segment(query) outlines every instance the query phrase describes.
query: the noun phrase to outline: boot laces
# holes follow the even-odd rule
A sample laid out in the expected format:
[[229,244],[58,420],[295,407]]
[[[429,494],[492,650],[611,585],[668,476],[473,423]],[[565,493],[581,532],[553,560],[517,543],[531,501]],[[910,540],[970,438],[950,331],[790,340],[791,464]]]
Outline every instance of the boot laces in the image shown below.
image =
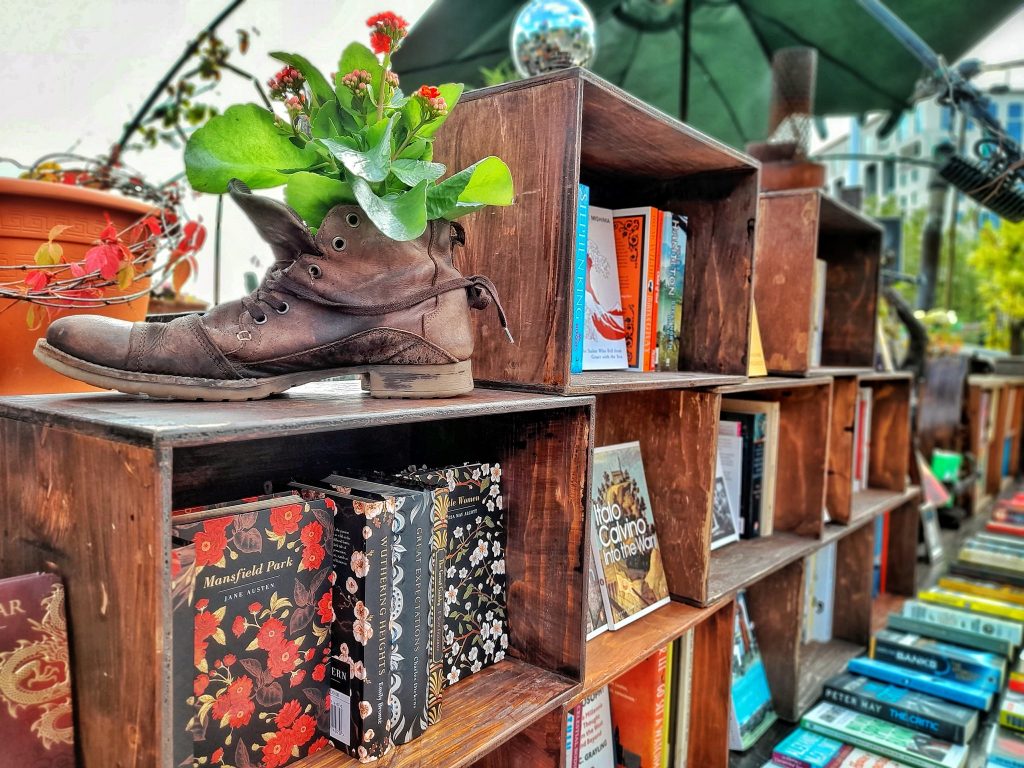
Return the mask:
[[261,305],[265,305],[279,314],[283,314],[289,310],[289,303],[276,294],[297,295],[295,291],[290,289],[282,267],[271,267],[266,274],[262,283],[253,293],[240,299],[242,306],[250,315],[255,323],[260,324],[267,322],[268,316]]

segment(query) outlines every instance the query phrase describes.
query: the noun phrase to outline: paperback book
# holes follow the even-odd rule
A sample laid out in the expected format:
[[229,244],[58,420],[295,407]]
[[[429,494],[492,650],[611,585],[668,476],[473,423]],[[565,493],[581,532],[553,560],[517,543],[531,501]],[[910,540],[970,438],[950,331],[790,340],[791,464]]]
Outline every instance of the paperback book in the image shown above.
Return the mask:
[[917,600],[906,600],[903,605],[901,612],[905,616],[939,624],[943,624],[984,636],[1005,640],[1016,646],[1020,646],[1024,635],[1024,627],[1019,623],[991,616],[974,613],[936,603]]
[[1002,689],[1006,671],[1006,659],[987,652],[970,649],[913,634],[882,629],[871,638],[869,649],[870,656],[877,660],[905,667],[943,679],[947,679],[995,693]]
[[[756,474],[759,451],[758,436],[755,428],[758,423],[763,424],[764,433],[763,442],[763,455],[762,486],[758,516],[760,535],[769,537],[773,532],[778,454],[779,432],[781,417],[781,407],[779,402],[731,399],[723,401],[723,409],[731,414],[743,414],[755,417],[754,444],[752,448],[751,459],[753,470]],[[742,449],[747,450],[746,443]]]
[[661,241],[660,237],[661,217],[659,210],[649,207],[613,210],[613,222],[626,338],[628,367],[647,372],[653,369],[651,364],[654,353],[654,331],[658,264],[660,260]]
[[752,747],[777,719],[774,709],[762,658],[756,641],[754,628],[749,619],[744,593],[737,595],[734,616],[734,625],[729,732],[729,749],[743,752]]
[[964,630],[945,624],[931,622],[898,614],[890,614],[887,623],[887,628],[894,630],[913,633],[970,648],[992,652],[1009,659],[1012,655],[1015,647],[1010,641],[993,637],[980,633]]
[[1024,734],[1002,727],[997,727],[993,729],[986,745],[986,753],[987,759],[986,768],[1024,768]]
[[848,670],[853,673],[863,675],[902,687],[934,696],[983,711],[990,709],[993,702],[993,693],[950,680],[944,680],[900,666],[890,664],[866,657],[851,659],[848,665]]
[[649,657],[613,680],[608,686],[613,734],[614,757],[616,766],[637,766],[660,768],[663,748],[663,732],[665,721],[665,676],[667,665],[667,648],[661,648]]
[[683,313],[684,280],[687,239],[687,218],[664,210],[662,214],[662,243],[657,316],[658,371],[679,371],[679,358]]
[[737,529],[736,503],[732,498],[723,472],[721,454],[716,457],[716,472],[712,503],[711,538],[711,551],[727,544],[739,540],[739,535]]
[[848,754],[852,751],[853,747],[825,736],[798,727],[773,748],[772,761],[781,768],[838,768]]
[[615,768],[615,760],[611,711],[608,686],[584,698],[574,709],[575,716],[574,721],[575,735],[571,758],[565,768]]
[[594,449],[594,474],[592,486],[592,517],[598,575],[604,586],[603,594],[609,629],[617,629],[669,602],[669,594],[638,442],[633,442]]
[[767,415],[762,413],[742,413],[728,410],[728,401],[724,401],[720,422],[720,432],[725,428],[735,431],[743,440],[743,458],[739,506],[741,539],[758,538],[761,534],[761,515],[765,478],[765,465],[767,434]]
[[1024,606],[1018,606],[984,597],[958,593],[939,588],[934,588],[920,591],[917,596],[919,600],[939,604],[973,613],[997,617],[1019,623],[1024,622]]
[[600,556],[600,550],[595,534],[591,538],[591,558],[588,566],[586,632],[586,637],[588,641],[608,630],[608,621],[605,607],[604,594],[605,587],[598,572],[597,560]]
[[1012,689],[1008,689],[1004,694],[1000,703],[999,714],[999,723],[1005,727],[1017,731],[1024,731],[1024,695]]
[[619,270],[612,216],[612,210],[591,206],[587,212],[586,233],[582,235],[578,230],[577,237],[585,237],[586,248],[584,265],[585,283],[579,287],[584,313],[579,370],[613,370],[627,368],[627,329],[625,323],[619,279]]

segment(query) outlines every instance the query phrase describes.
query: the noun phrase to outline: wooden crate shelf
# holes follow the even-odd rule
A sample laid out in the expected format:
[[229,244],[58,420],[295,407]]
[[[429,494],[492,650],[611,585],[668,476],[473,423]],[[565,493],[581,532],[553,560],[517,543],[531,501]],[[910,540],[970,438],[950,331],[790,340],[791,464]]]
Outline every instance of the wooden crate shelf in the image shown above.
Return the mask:
[[[970,510],[976,515],[1004,490],[1007,480],[1019,475],[1024,469],[1021,460],[1021,442],[1024,437],[1024,377],[992,374],[973,374],[968,377],[964,419],[967,430],[963,448],[977,458],[979,474],[970,495]],[[984,425],[980,422],[985,416],[983,410],[988,413]],[[982,404],[987,398],[988,405],[983,409]]]
[[813,282],[815,258],[824,259],[827,271],[820,366],[873,366],[875,350],[875,327],[881,263],[881,227],[870,219],[817,188],[762,192],[759,199],[754,291],[767,369],[775,373],[798,374],[806,372],[812,365],[814,294]]
[[[443,402],[374,400],[361,393],[357,382],[341,382],[296,389],[286,396],[257,403],[206,404],[151,401],[115,395],[58,395],[0,399],[0,507],[5,509],[6,536],[0,543],[0,577],[40,570],[57,570],[66,580],[72,649],[79,763],[86,768],[126,765],[169,766],[170,678],[170,510],[248,495],[268,482],[279,488],[295,477],[317,477],[343,466],[397,469],[412,463],[439,465],[482,458],[502,462],[505,493],[510,648],[507,660],[449,691],[443,724],[413,744],[397,750],[394,765],[420,765],[442,754],[446,765],[463,766],[561,706],[582,685],[584,666],[583,611],[593,399],[478,390],[471,395]],[[341,753],[309,758],[302,768],[349,765]]]
[[[464,272],[490,275],[500,291],[517,343],[510,345],[491,318],[477,320],[475,374],[480,381],[561,393],[602,392],[624,389],[706,386],[743,379],[747,366],[754,225],[757,209],[758,162],[668,117],[583,69],[571,69],[466,94],[436,141],[434,158],[454,169],[492,154],[508,163],[517,187],[517,205],[479,212],[469,226],[467,246],[458,256]],[[612,208],[651,205],[689,216],[680,370],[689,374],[677,377],[624,372],[570,373],[573,279],[578,184],[589,184],[593,205]],[[722,374],[731,377],[715,383],[704,374]]]

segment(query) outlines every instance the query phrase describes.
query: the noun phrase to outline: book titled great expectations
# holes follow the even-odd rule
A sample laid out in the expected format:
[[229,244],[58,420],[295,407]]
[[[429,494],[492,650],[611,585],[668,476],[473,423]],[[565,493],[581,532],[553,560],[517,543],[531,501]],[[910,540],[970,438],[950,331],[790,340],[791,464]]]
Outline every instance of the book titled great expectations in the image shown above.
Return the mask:
[[[192,685],[185,703],[175,700],[173,740],[177,765],[230,765],[237,768],[280,768],[330,745],[320,731],[327,731],[329,706],[327,674],[330,651],[329,637],[333,613],[331,602],[331,544],[334,528],[334,502],[323,497],[304,499],[294,494],[280,494],[232,504],[176,512],[171,526],[176,548],[172,551],[173,659],[175,679],[188,664]],[[179,762],[182,746],[187,753],[187,740],[179,739],[182,727],[192,735],[192,761]],[[191,654],[179,654],[183,642],[191,648]]]
[[596,448],[594,452],[594,474],[592,486],[592,513],[593,535],[596,539],[595,553],[599,574],[603,579],[606,612],[610,629],[616,629],[668,602],[669,594],[638,442]]
[[64,609],[64,590],[59,578],[51,574],[39,573],[0,580],[0,738],[4,744],[0,763],[21,768],[73,768],[75,764],[67,628]]

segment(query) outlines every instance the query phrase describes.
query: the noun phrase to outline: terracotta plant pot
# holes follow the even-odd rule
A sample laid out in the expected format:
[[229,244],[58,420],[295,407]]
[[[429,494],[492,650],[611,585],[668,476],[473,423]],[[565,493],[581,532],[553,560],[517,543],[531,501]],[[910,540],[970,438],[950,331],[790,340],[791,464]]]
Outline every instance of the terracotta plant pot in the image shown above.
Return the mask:
[[[50,229],[57,224],[72,224],[58,239],[68,260],[81,260],[106,225],[104,214],[108,214],[119,231],[154,209],[151,204],[96,190],[64,184],[17,179],[0,179],[0,265],[33,264],[37,247],[46,241]],[[95,391],[92,387],[62,376],[36,361],[32,354],[37,339],[45,334],[46,324],[35,330],[28,329],[26,318],[29,305],[24,301],[0,300],[0,395]],[[149,300],[148,294],[128,303],[87,309],[62,310],[62,314],[97,314],[134,321],[145,319]],[[0,272],[0,280],[7,282],[20,278],[23,274],[6,271]],[[150,286],[148,279],[135,282],[129,290],[134,292]],[[105,296],[117,296],[120,292],[116,287],[105,291]]]

